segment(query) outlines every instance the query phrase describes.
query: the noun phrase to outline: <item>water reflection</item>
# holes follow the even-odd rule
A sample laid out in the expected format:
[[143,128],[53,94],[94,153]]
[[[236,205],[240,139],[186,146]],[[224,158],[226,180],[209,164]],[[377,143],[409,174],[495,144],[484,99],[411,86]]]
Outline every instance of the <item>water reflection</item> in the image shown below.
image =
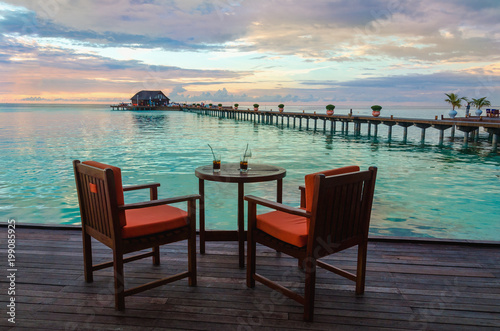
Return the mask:
[[163,128],[166,122],[167,122],[167,118],[166,115],[162,114],[143,114],[133,113],[132,118],[134,124],[140,129],[149,129],[153,128],[154,129]]

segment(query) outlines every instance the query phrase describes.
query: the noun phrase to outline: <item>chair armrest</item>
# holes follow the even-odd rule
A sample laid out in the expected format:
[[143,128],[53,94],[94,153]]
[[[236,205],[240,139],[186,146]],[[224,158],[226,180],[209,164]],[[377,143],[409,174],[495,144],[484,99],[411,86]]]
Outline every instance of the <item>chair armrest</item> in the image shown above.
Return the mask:
[[150,200],[157,200],[158,198],[158,190],[157,188],[161,185],[158,183],[151,183],[147,184],[143,184],[127,186],[123,187],[123,191],[129,191],[143,189],[149,188],[150,192]]
[[134,209],[150,207],[160,205],[176,203],[186,201],[194,201],[201,198],[202,197],[198,194],[192,194],[194,195],[189,195],[177,197],[162,199],[135,203],[127,204],[117,207],[121,210]]
[[123,191],[129,191],[141,189],[151,188],[160,186],[160,183],[148,183],[150,184],[145,184],[133,185],[125,186],[123,187]]
[[243,198],[250,203],[252,203],[260,205],[291,214],[309,218],[311,217],[311,214],[303,209],[293,207],[286,205],[270,200],[257,197],[250,195],[248,195]]
[[298,187],[300,188],[299,189],[301,194],[300,195],[300,206],[301,208],[305,208],[306,206],[306,200],[305,191],[305,187],[306,186],[302,185]]

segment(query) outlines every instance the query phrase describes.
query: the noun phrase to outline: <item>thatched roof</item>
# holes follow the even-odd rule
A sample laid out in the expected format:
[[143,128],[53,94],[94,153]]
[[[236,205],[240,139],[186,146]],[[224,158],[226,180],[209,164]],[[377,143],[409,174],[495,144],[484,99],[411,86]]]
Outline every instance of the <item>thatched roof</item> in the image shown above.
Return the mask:
[[144,90],[135,94],[131,99],[132,101],[151,100],[165,100],[165,99],[169,101],[170,100],[167,96],[166,97],[162,91],[148,91]]

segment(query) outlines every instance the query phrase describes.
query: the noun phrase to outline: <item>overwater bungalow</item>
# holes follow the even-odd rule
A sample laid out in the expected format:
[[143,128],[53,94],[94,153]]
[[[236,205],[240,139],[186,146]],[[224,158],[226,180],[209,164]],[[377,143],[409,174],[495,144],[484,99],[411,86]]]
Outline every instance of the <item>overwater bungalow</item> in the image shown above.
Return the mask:
[[122,103],[115,105],[109,105],[114,110],[171,110],[174,108],[179,109],[179,106],[174,104],[170,104],[170,99],[160,90],[155,91],[143,90],[138,92],[132,97],[130,98],[131,102],[130,104]]
[[161,91],[151,91],[143,90],[138,92],[131,98],[131,102],[133,106],[167,106],[171,100]]

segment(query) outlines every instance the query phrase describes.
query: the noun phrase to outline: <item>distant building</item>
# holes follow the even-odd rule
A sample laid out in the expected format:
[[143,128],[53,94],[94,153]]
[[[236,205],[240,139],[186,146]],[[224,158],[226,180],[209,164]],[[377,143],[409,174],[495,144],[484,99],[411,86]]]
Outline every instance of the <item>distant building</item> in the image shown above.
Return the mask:
[[135,106],[165,106],[169,104],[170,99],[161,91],[144,91],[144,90],[135,94],[131,99],[132,105]]

